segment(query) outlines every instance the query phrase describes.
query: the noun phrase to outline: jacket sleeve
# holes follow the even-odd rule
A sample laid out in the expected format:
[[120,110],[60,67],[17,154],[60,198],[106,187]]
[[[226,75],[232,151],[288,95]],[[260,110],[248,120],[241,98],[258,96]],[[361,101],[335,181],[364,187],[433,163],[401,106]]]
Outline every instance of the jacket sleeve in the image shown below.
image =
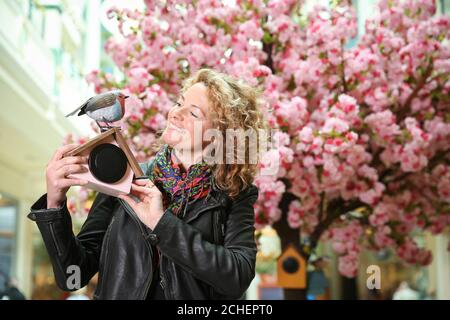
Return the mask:
[[98,270],[99,259],[103,238],[111,220],[114,206],[116,202],[116,198],[99,193],[96,198],[91,208],[87,218],[79,234],[75,236],[72,229],[72,220],[65,201],[63,207],[57,208],[47,209],[47,194],[43,195],[39,200],[34,203],[28,216],[32,220],[36,222],[41,234],[52,264],[57,284],[62,290],[73,291],[79,288],[73,288],[73,276],[77,267],[79,268],[80,281],[80,288],[84,287]]
[[201,233],[193,227],[175,216],[170,210],[166,210],[152,232],[158,237],[158,247],[163,254],[197,278],[212,286],[220,293],[232,299],[239,299],[246,291],[255,275],[256,251],[256,245],[254,235],[254,210],[253,206],[258,196],[258,189],[253,185],[232,202],[226,223],[226,231],[223,245],[213,244],[203,239]]

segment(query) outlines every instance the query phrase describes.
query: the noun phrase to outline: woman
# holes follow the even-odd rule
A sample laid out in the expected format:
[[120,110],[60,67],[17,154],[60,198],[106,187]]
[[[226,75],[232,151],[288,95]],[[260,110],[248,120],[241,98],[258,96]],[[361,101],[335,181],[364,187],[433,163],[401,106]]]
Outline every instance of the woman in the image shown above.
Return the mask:
[[[254,204],[258,196],[258,190],[253,184],[257,163],[243,160],[236,148],[243,148],[249,153],[249,145],[240,146],[229,148],[222,148],[228,143],[216,135],[209,141],[204,137],[213,129],[224,135],[228,129],[267,129],[258,105],[258,95],[255,89],[226,75],[207,69],[202,69],[186,81],[178,101],[168,114],[167,126],[162,135],[156,156],[148,163],[141,165],[150,179],[134,181],[130,195],[115,197],[99,194],[93,204],[87,219],[78,235],[73,236],[71,220],[66,204],[66,193],[71,185],[82,185],[86,182],[67,178],[67,174],[85,171],[86,157],[61,157],[75,146],[69,145],[58,149],[47,167],[47,192],[32,207],[29,217],[37,222],[50,256],[58,286],[66,290],[74,290],[86,285],[93,275],[99,272],[99,283],[94,297],[98,299],[234,299],[242,297],[254,277],[256,250],[254,235]],[[79,270],[79,282],[77,287],[74,275]]]

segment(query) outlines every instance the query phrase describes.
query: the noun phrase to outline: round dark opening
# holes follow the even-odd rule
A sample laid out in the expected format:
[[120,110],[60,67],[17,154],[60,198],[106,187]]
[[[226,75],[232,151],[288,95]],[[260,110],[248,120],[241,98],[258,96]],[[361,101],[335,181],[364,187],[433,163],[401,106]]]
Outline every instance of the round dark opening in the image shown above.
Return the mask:
[[119,181],[125,175],[127,168],[127,158],[125,154],[122,149],[115,145],[107,143],[96,146],[90,153],[88,162],[90,170],[95,177],[99,180],[106,183],[113,183]]
[[299,267],[299,263],[297,259],[293,257],[288,257],[284,259],[282,263],[282,268],[288,273],[294,273],[298,271]]

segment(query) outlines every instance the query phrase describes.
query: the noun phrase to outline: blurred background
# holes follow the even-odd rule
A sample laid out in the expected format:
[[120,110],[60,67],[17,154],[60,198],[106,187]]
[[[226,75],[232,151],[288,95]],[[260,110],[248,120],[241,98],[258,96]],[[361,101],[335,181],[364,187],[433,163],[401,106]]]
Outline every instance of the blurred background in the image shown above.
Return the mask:
[[[0,292],[5,289],[7,279],[14,280],[17,287],[27,299],[65,299],[69,295],[56,287],[50,262],[36,225],[27,219],[30,206],[45,190],[45,166],[56,148],[60,146],[68,133],[87,136],[91,131],[88,119],[64,118],[66,114],[95,92],[87,83],[84,76],[93,70],[100,70],[111,73],[120,78],[120,72],[103,50],[104,42],[117,30],[106,18],[106,11],[114,4],[139,9],[144,6],[140,1],[64,0],[1,0],[0,5],[0,94],[1,98],[0,119]],[[408,282],[410,297],[437,299],[450,299],[450,256],[447,247],[450,239],[448,232],[438,236],[424,235],[419,241],[433,252],[434,261],[427,267],[407,267],[387,251],[379,253],[363,252],[357,279],[348,280],[337,273],[336,258],[328,244],[319,248],[320,256],[308,275],[317,279],[317,289],[311,296],[335,299],[352,298],[365,299],[392,298],[397,288]],[[276,258],[281,255],[279,241],[274,230],[266,227],[259,235],[258,274],[247,293],[247,299],[282,299],[282,290],[276,286]],[[372,264],[379,265],[382,271],[383,279],[380,296],[371,296],[366,288],[367,267]],[[357,10],[359,30],[363,30],[364,21],[371,13],[371,1],[353,1]],[[439,14],[450,14],[450,1],[442,0],[437,2]],[[73,219],[75,232],[79,229],[86,217],[74,215]],[[95,286],[94,282],[83,293],[89,296]],[[306,1],[306,8],[310,5],[319,1]]]

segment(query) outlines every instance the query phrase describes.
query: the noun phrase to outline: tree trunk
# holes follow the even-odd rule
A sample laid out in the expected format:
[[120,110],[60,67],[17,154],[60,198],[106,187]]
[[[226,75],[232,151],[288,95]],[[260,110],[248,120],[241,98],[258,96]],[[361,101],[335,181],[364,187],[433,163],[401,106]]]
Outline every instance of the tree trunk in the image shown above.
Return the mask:
[[[293,244],[299,248],[300,246],[300,239],[299,230],[290,228],[287,222],[287,214],[290,202],[296,199],[296,197],[290,193],[285,192],[282,197],[280,204],[280,209],[282,213],[280,220],[273,224],[273,227],[277,232],[280,238],[282,250],[282,253],[289,244]],[[306,300],[306,289],[284,289],[284,300]]]
[[342,276],[341,277],[341,288],[342,299],[345,300],[356,300],[358,299],[357,286],[357,282],[356,278],[349,278]]

